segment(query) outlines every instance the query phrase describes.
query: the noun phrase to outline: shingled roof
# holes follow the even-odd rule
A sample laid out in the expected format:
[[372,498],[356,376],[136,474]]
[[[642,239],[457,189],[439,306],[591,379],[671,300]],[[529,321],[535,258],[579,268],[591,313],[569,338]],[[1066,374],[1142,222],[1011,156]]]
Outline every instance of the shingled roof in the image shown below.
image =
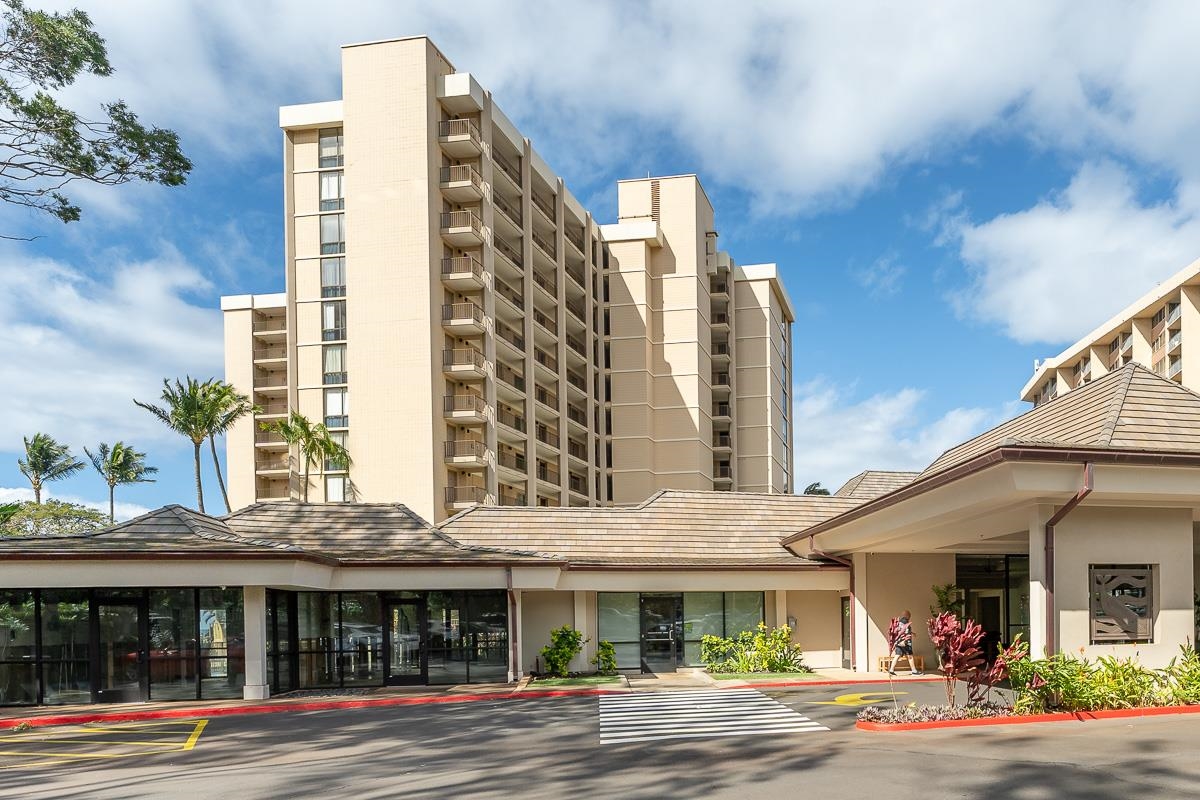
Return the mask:
[[663,490],[637,506],[585,508],[476,507],[459,513],[441,524],[441,529],[462,543],[488,547],[514,547],[524,551],[535,551],[564,559],[574,566],[686,567],[693,566],[776,566],[811,567],[825,563],[799,558],[780,545],[780,539],[860,504],[859,500],[826,496]]
[[855,499],[863,502],[888,493],[910,483],[919,476],[920,472],[900,471],[866,470],[851,478],[835,492],[834,496]]
[[1079,388],[1070,391],[945,452],[921,474],[922,478],[941,472],[1001,446],[1079,447],[1118,450],[1185,452],[1200,452],[1200,395],[1146,369],[1138,364],[1131,363]]

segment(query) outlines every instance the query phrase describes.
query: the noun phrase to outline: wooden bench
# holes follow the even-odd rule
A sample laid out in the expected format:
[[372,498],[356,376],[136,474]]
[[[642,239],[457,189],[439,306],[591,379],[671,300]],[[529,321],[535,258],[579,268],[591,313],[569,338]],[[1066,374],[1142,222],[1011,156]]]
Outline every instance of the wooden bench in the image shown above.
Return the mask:
[[[886,672],[891,662],[892,656],[879,656],[878,669],[879,672]],[[916,666],[917,670],[923,672],[925,668],[923,657],[919,655],[913,655],[912,658]],[[902,667],[907,671],[909,664],[908,657],[902,655],[897,661],[897,667],[898,671]]]

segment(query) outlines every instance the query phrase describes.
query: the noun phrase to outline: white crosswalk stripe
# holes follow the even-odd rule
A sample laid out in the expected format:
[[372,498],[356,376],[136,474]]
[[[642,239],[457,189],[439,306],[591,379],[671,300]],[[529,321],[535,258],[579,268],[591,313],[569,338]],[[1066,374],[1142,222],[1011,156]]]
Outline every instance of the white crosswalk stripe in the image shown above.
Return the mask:
[[830,730],[754,689],[690,690],[666,692],[646,692],[616,695],[602,695],[599,699],[600,741],[613,744],[677,739],[817,732]]

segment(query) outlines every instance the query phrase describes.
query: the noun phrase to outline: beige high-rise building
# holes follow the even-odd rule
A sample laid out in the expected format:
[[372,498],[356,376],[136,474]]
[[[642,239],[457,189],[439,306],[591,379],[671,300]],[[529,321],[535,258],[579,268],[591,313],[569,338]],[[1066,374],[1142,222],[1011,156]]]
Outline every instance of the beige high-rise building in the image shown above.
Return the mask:
[[1200,390],[1200,345],[1184,346],[1184,340],[1200,342],[1200,259],[1156,286],[1152,290],[1058,355],[1035,363],[1033,375],[1022,389],[1021,398],[1037,406],[1131,362],[1135,362],[1193,390]]
[[304,468],[300,455],[261,426],[293,409],[326,425],[352,454],[349,468],[317,462],[308,466],[310,501],[402,502],[432,522],[475,504],[582,506],[641,501],[659,488],[790,492],[791,485],[791,305],[773,265],[739,266],[717,248],[713,209],[694,175],[620,182],[618,223],[600,226],[469,73],[457,71],[427,38],[417,37],[343,47],[343,99],[280,109],[284,137],[286,293],[224,297],[227,380],[251,395],[264,412],[239,424],[227,437],[232,505],[301,497]]

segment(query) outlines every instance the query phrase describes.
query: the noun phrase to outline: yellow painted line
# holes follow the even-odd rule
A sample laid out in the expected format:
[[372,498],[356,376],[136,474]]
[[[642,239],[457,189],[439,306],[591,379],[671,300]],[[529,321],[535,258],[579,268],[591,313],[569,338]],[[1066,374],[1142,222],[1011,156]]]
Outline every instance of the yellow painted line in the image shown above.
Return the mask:
[[16,744],[25,743],[44,745],[73,744],[85,744],[91,746],[111,747],[132,746],[148,746],[152,747],[183,746],[180,742],[159,740],[146,741],[136,740],[100,740],[93,738],[50,738],[42,739],[32,738],[22,739],[9,738],[0,739],[0,743]]
[[846,694],[835,697],[833,701],[810,701],[810,704],[852,706],[863,706],[881,702],[890,699],[894,696],[907,695],[907,692],[867,692]]
[[189,751],[193,749],[198,739],[207,726],[208,720],[203,718],[197,722],[194,729],[183,746],[183,751]]
[[25,750],[11,751],[0,751],[0,756],[46,756],[68,760],[79,759],[98,759],[119,758],[132,756],[166,752],[178,752],[182,750],[180,746],[174,745],[168,748],[160,748],[148,751],[144,749],[134,753],[101,753],[97,752],[69,753],[46,752]]

